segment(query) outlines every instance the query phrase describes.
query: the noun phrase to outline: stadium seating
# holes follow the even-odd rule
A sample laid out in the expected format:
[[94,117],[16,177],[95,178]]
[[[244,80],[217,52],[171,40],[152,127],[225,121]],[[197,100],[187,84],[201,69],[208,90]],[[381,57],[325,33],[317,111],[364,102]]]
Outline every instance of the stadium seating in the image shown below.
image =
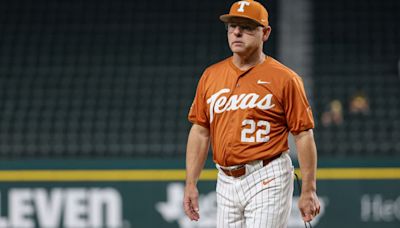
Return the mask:
[[[225,1],[185,1],[181,0],[155,1],[97,1],[91,0],[79,2],[67,1],[39,1],[18,0],[0,2],[0,157],[4,159],[22,158],[129,157],[182,157],[185,151],[186,139],[190,125],[186,119],[199,77],[206,66],[230,55],[223,26],[218,20],[218,16],[226,12],[228,7]],[[315,93],[312,98],[317,125],[316,137],[320,156],[399,155],[400,121],[400,85],[396,70],[400,52],[398,21],[400,5],[397,0],[379,1],[324,1],[314,1],[314,60],[313,72]],[[343,104],[344,122],[339,126],[323,126],[319,119],[332,99],[340,100]],[[348,107],[349,99],[360,90],[368,97],[370,112],[366,115],[350,115]],[[272,27],[279,19],[277,1],[268,1]],[[278,41],[274,33],[266,46],[268,53],[275,57]],[[280,29],[274,26],[275,33]]]
[[[314,83],[316,114],[318,123],[316,136],[319,150],[322,155],[349,157],[362,155],[369,156],[391,157],[395,155],[400,156],[400,99],[400,79],[397,74],[397,62],[400,56],[400,33],[398,27],[400,5],[399,1],[386,1],[382,2],[357,0],[353,1],[314,1],[314,8],[314,72],[313,77]],[[337,100],[343,104],[343,122],[337,126],[324,126],[321,117],[330,101]],[[368,101],[368,110],[364,114],[351,111],[351,101],[358,93]]]

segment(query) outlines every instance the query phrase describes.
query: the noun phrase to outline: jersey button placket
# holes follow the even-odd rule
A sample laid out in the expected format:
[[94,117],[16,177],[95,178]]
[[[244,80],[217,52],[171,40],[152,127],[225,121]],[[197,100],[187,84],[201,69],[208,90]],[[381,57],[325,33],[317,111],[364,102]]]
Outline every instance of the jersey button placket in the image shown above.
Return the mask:
[[[235,135],[234,132],[236,128],[235,129],[234,123],[238,122],[236,121],[237,115],[233,114],[232,115],[229,119],[228,127],[229,125],[228,135],[228,144],[230,153],[233,154],[232,148],[232,144],[233,144],[235,139],[234,138],[233,136]],[[240,89],[240,87],[239,89],[241,83],[239,82],[242,80],[243,74],[241,74],[237,77],[235,86],[236,85],[232,90],[231,97],[232,95],[236,95],[239,93]]]

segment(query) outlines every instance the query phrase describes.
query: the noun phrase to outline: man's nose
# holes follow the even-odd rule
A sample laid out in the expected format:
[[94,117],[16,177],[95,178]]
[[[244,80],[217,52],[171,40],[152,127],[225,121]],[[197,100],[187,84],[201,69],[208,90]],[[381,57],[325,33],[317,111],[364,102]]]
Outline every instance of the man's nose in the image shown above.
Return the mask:
[[242,30],[240,26],[236,26],[233,31],[234,35],[239,36],[242,34]]

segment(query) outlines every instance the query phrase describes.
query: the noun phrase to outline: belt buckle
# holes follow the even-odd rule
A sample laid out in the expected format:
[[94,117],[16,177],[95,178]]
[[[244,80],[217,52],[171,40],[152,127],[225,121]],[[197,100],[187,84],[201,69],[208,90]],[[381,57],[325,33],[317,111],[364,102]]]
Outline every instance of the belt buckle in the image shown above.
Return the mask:
[[234,175],[232,171],[233,170],[227,169],[229,170],[225,170],[225,172],[226,172],[230,175],[228,176],[233,176]]
[[240,166],[234,169],[230,170],[230,172],[231,176],[235,176],[237,174],[233,173],[239,170],[244,168],[243,164],[242,166]]

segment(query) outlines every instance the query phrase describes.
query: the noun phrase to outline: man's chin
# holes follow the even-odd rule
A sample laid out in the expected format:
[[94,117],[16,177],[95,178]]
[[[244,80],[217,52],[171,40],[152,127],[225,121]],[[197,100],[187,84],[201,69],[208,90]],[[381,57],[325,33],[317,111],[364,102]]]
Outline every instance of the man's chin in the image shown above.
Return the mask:
[[244,48],[236,47],[232,47],[231,50],[234,54],[244,54],[246,50]]

